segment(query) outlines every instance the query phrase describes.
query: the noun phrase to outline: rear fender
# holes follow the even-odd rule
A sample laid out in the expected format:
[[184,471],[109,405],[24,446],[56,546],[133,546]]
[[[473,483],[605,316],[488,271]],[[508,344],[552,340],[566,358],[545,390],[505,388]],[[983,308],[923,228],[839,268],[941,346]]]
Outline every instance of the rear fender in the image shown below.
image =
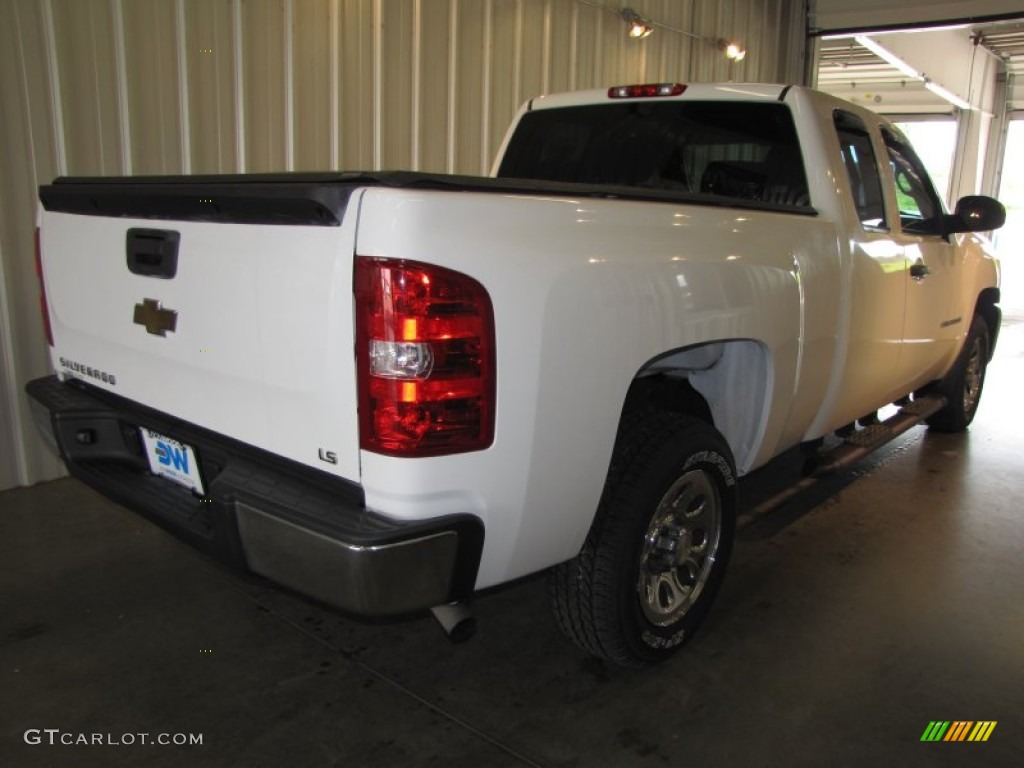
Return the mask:
[[[636,401],[637,393],[643,392],[656,407],[676,412],[682,412],[710,422],[721,432],[730,446],[741,474],[749,469],[755,458],[764,435],[766,407],[771,395],[771,370],[769,353],[762,343],[751,340],[733,340],[704,344],[677,350],[654,359],[639,371],[623,411],[623,419]],[[687,386],[654,385],[654,380],[686,379]]]

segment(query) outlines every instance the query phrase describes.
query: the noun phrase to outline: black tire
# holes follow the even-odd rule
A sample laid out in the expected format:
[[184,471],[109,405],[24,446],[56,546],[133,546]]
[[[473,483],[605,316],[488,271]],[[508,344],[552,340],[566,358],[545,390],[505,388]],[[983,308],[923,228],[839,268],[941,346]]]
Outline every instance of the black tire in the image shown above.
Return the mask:
[[974,418],[981,398],[989,355],[989,333],[987,323],[980,315],[975,315],[960,355],[951,371],[937,389],[948,398],[948,405],[927,419],[928,426],[940,432],[959,432],[965,430]]
[[579,556],[554,568],[549,576],[549,595],[556,620],[565,635],[584,650],[621,666],[641,666],[666,659],[691,636],[710,608],[725,573],[734,535],[737,501],[735,464],[725,439],[709,424],[686,415],[659,412],[647,414],[620,437],[595,519]]

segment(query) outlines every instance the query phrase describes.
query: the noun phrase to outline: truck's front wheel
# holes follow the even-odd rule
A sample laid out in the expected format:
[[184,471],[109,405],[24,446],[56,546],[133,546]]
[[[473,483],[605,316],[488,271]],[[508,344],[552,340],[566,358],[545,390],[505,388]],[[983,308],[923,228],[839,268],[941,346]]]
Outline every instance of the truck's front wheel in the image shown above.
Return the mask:
[[618,664],[637,666],[664,659],[688,639],[709,609],[724,575],[735,526],[736,504],[735,470],[731,452],[721,435],[707,423],[679,414],[660,413],[649,415],[620,438],[596,518],[578,557],[553,569],[548,587],[554,612],[562,631],[584,650]]
[[940,386],[940,391],[944,391],[948,398],[948,404],[942,409],[928,419],[927,423],[934,429],[941,432],[959,432],[964,430],[970,425],[977,411],[983,388],[989,354],[989,335],[987,323],[980,315],[975,315],[960,356],[948,377]]

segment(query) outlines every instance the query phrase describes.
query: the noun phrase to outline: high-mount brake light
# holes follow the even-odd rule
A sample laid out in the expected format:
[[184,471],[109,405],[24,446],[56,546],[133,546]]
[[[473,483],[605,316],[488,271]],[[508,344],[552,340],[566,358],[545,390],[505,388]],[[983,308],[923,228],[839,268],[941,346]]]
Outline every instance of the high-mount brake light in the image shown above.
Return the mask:
[[43,322],[45,337],[47,342],[50,347],[54,347],[54,342],[43,273],[41,250],[41,240],[39,227],[36,227],[34,234],[35,268],[39,283],[39,303]]
[[637,84],[611,87],[608,91],[608,97],[613,99],[667,97],[682,95],[688,86],[676,83],[661,83],[659,84]]
[[495,351],[493,310],[489,296],[481,284],[467,275],[440,267],[403,260],[357,257],[355,271],[356,327],[356,357],[359,394],[360,444],[363,449],[383,454],[410,457],[431,456],[485,449],[493,442],[495,415]]

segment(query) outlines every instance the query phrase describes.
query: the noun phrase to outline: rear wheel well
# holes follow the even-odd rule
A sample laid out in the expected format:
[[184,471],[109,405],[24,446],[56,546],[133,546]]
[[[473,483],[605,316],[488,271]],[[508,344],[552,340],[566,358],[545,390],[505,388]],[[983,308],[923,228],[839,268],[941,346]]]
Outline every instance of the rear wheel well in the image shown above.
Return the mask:
[[696,391],[685,377],[665,373],[638,377],[632,383],[627,394],[620,423],[619,431],[641,414],[657,411],[688,415],[714,425],[711,409],[702,395]]
[[667,352],[649,361],[634,378],[620,417],[619,432],[634,419],[638,407],[691,416],[710,424],[722,434],[732,451],[741,475],[751,467],[761,442],[767,406],[772,390],[772,360],[769,350],[760,341],[739,338],[709,342]]

